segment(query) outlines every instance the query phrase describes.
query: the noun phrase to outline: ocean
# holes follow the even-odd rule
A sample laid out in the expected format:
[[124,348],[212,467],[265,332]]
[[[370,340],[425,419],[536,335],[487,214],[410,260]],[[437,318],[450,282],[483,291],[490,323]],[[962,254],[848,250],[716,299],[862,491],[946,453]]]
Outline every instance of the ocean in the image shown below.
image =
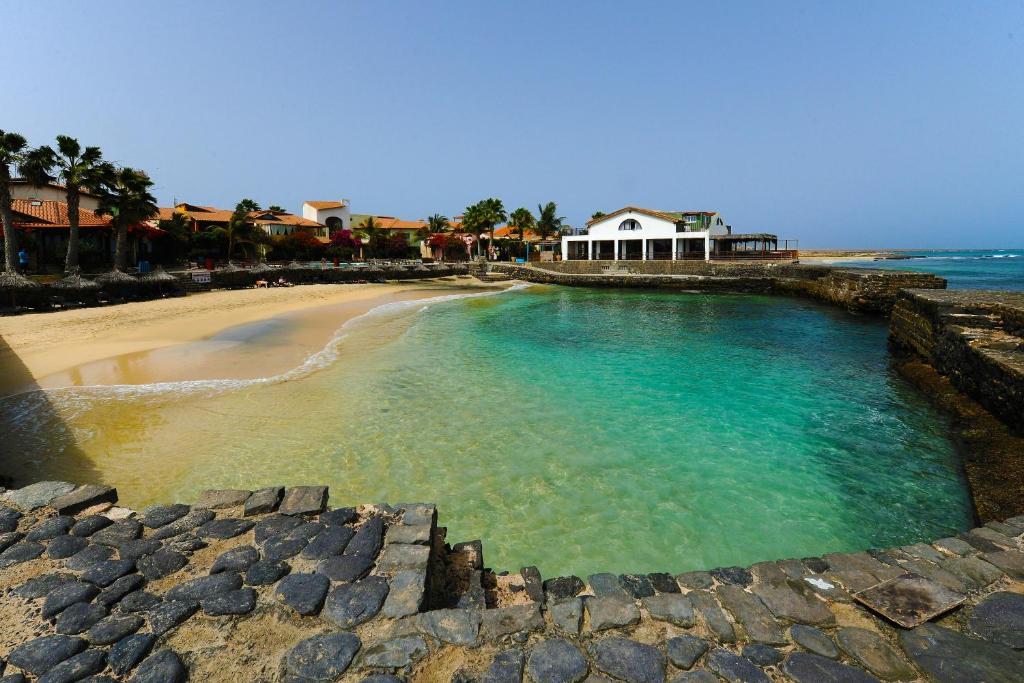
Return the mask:
[[946,278],[950,289],[977,289],[1024,290],[1024,250],[995,250],[934,251],[928,250],[898,252],[915,258],[906,260],[845,262],[837,259],[837,264],[879,268],[888,268],[929,272]]

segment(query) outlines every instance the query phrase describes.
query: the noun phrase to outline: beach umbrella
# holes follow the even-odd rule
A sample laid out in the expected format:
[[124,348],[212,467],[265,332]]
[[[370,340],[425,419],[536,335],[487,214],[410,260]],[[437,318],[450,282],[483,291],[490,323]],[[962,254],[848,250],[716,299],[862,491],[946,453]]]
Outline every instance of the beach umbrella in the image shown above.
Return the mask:
[[305,264],[301,263],[298,261],[293,259],[288,265],[289,268],[294,268],[301,269],[306,267]]
[[54,290],[66,299],[76,300],[81,303],[95,300],[96,293],[100,290],[100,285],[92,280],[82,277],[76,267],[71,273],[67,275],[62,279],[55,282],[50,285]]
[[133,285],[138,282],[136,278],[127,273],[125,273],[116,268],[97,277],[95,281],[102,286],[115,285]]
[[40,287],[38,283],[14,271],[4,271],[0,273],[0,292],[8,292],[10,300],[11,306],[15,308],[17,307],[16,295],[20,292],[24,292],[31,291]]
[[62,279],[50,285],[56,289],[75,291],[76,290],[82,291],[87,290],[97,290],[101,287],[97,282],[83,277],[79,272],[73,272]]
[[251,268],[251,272],[258,273],[263,273],[268,272],[274,270],[265,261],[261,261]]
[[162,266],[158,266],[154,271],[142,278],[142,280],[149,282],[177,282],[178,278],[166,272]]
[[227,265],[223,267],[218,269],[218,271],[223,272],[238,272],[243,269],[235,265],[233,261],[228,261]]
[[154,271],[141,278],[142,281],[148,284],[152,284],[156,286],[158,292],[163,293],[166,285],[173,282],[174,287],[178,288],[178,278],[166,272],[162,266],[158,266]]
[[0,273],[0,289],[12,291],[32,289],[41,286],[36,282],[14,271],[4,271]]

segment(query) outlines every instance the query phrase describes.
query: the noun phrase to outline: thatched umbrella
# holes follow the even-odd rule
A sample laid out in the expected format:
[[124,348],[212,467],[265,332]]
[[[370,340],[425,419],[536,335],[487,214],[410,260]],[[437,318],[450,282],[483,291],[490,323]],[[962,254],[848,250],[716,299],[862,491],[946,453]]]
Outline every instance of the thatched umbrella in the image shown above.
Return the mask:
[[123,272],[116,268],[97,277],[95,280],[100,286],[119,286],[136,284],[138,280],[130,274]]
[[82,277],[79,271],[76,269],[59,281],[50,284],[52,288],[64,290],[96,290],[100,288],[99,284],[92,280]]
[[164,292],[164,288],[171,282],[176,290],[179,285],[178,278],[166,272],[162,266],[158,266],[152,272],[140,278],[145,283],[154,285],[161,294]]
[[0,293],[4,292],[9,293],[10,303],[13,308],[17,308],[17,301],[16,297],[19,292],[25,292],[32,291],[40,287],[38,283],[14,271],[0,271]]
[[266,262],[261,261],[251,268],[251,272],[256,273],[263,273],[268,272],[274,270]]
[[0,274],[0,289],[7,290],[19,290],[30,289],[41,286],[38,283],[23,275],[14,271],[2,271]]
[[227,265],[223,267],[218,269],[218,271],[223,272],[238,272],[242,270],[239,266],[235,265],[233,261],[228,261]]
[[306,265],[294,259],[288,264],[287,268],[301,269],[306,268]]
[[96,294],[100,289],[100,285],[92,280],[82,277],[77,268],[75,270],[57,282],[52,283],[51,287],[66,297],[82,302],[94,300]]

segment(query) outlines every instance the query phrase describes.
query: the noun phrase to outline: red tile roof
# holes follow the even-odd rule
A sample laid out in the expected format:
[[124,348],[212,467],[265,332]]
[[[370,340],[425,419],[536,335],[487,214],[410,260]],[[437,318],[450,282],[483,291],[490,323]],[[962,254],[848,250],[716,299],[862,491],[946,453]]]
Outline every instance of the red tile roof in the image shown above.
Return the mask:
[[[12,204],[12,211],[16,214],[14,218],[15,224],[21,228],[68,228],[69,224],[67,204],[63,202],[21,199],[13,199]],[[97,216],[94,212],[80,207],[79,212],[79,227],[111,227],[111,220],[110,216]]]

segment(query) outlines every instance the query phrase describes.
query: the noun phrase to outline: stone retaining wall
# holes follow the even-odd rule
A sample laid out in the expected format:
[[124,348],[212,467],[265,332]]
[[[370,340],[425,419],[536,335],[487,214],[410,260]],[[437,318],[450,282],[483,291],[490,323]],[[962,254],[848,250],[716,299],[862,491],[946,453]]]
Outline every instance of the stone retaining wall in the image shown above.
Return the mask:
[[890,324],[890,336],[895,350],[915,353],[952,381],[956,387],[976,400],[1017,431],[1024,433],[1024,294],[1000,292],[910,290],[900,294],[893,309]]
[[42,482],[0,495],[0,672],[3,681],[130,681],[137,683],[204,681],[543,683],[773,681],[1019,681],[1024,663],[1024,516],[925,544],[689,572],[543,578],[534,567],[498,573],[486,568],[480,541],[449,545],[433,504],[329,506],[326,486],[205,491],[195,503],[154,506],[138,512],[115,506],[117,492],[105,486]]
[[895,301],[897,293],[904,288],[929,288],[942,289],[946,286],[945,279],[929,274],[901,271],[771,263],[709,263],[694,261],[565,261],[534,266],[498,263],[489,264],[491,269],[526,281],[574,286],[630,287],[639,288],[664,288],[710,292],[776,293],[803,295],[840,306],[851,311],[870,313],[889,313]]

